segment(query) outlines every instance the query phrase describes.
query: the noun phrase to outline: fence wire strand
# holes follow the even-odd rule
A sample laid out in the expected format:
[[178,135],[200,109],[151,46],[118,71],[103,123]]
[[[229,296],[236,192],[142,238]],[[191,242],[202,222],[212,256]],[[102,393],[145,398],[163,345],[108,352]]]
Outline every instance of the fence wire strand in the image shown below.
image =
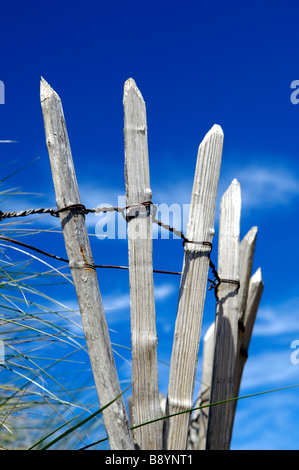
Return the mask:
[[[210,258],[210,254],[212,250],[212,243],[208,241],[202,241],[190,240],[185,236],[183,232],[163,222],[156,218],[157,206],[150,201],[144,201],[137,204],[133,204],[121,207],[113,206],[100,206],[90,209],[86,208],[83,204],[71,204],[59,209],[55,208],[46,208],[30,209],[19,211],[10,211],[2,212],[0,209],[0,222],[7,218],[24,217],[37,214],[48,214],[57,218],[62,212],[70,211],[74,213],[86,215],[90,213],[96,213],[119,212],[127,222],[133,218],[137,217],[140,213],[140,207],[153,208],[153,215],[152,222],[174,234],[183,240],[183,246],[187,243],[196,244],[210,247],[209,255],[209,265],[214,276],[214,280],[208,279],[210,283],[209,290],[214,289],[215,295],[217,300],[217,292],[221,283],[226,283],[235,284],[239,290],[240,285],[239,281],[228,279],[221,279],[214,264]],[[8,237],[0,236],[0,239],[6,241],[17,244],[31,250],[60,261],[68,263],[68,259],[52,254],[40,249]],[[101,265],[95,264],[94,268],[101,268],[120,269],[129,270],[128,266],[108,265]],[[156,273],[181,275],[181,272],[161,270],[152,269]],[[131,209],[136,209],[133,215]]]

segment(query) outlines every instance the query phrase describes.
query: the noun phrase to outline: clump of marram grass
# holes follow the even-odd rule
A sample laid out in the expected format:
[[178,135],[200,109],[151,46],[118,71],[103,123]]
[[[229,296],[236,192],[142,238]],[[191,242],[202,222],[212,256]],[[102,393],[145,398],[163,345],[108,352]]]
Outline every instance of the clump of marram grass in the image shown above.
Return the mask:
[[[37,219],[3,219],[0,226],[0,401],[0,449],[15,449],[42,448],[45,443],[35,446],[33,445],[49,434],[53,435],[66,422],[71,421],[73,425],[94,412],[98,404],[78,309],[69,307],[59,300],[60,289],[66,289],[67,284],[73,286],[66,266],[55,266],[25,249],[1,239],[1,237],[9,237],[15,239],[45,233],[59,233],[58,225],[52,229],[37,228]],[[80,428],[80,432],[75,430],[58,444],[59,448],[72,449],[83,447],[95,433],[97,437],[106,435],[100,417],[96,417]],[[0,194],[1,208],[7,203],[8,198],[24,194],[18,189],[4,189]],[[46,293],[54,288],[58,293],[56,299]],[[4,184],[5,178],[0,183]]]

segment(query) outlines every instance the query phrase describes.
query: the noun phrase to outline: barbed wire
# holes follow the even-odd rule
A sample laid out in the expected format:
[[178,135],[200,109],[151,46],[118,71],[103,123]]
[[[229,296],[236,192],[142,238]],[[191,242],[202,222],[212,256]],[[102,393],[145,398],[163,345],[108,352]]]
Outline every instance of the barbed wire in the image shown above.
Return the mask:
[[[182,231],[176,229],[156,218],[157,206],[150,201],[144,201],[142,202],[121,207],[113,206],[99,206],[91,209],[87,208],[82,204],[71,204],[59,209],[55,208],[46,208],[30,209],[19,211],[8,211],[4,212],[0,211],[0,222],[7,218],[24,217],[36,214],[48,214],[55,217],[59,217],[59,214],[68,211],[75,213],[86,215],[92,213],[120,212],[127,222],[139,215],[138,207],[153,208],[153,216],[152,221],[161,227],[173,233],[183,240],[183,246],[187,243],[196,244],[210,247],[209,255],[209,265],[214,276],[214,280],[208,279],[210,283],[209,290],[214,289],[216,298],[218,289],[221,283],[228,283],[235,284],[239,290],[240,282],[236,280],[226,279],[220,278],[215,266],[210,258],[210,254],[212,250],[212,243],[208,241],[203,241],[189,240]],[[14,243],[63,262],[69,262],[68,260],[59,256],[51,254],[43,250],[13,239],[8,237],[0,236],[0,239]],[[128,270],[128,266],[108,265],[94,265],[95,268],[123,269]],[[161,270],[152,269],[156,273],[181,275],[181,272]],[[126,212],[135,207],[135,214]]]

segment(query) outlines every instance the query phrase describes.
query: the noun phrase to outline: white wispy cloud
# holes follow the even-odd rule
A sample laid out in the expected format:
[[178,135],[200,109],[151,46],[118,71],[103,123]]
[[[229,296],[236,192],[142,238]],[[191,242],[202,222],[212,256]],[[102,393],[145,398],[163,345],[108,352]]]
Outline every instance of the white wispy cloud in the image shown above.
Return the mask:
[[120,199],[121,203],[125,203],[124,196],[125,195],[124,188],[113,187],[112,185],[107,188],[99,188],[97,184],[92,183],[90,184],[80,184],[80,191],[82,203],[87,207],[93,208],[99,206],[110,205],[114,206],[118,205]]
[[[220,199],[234,178],[240,182],[241,188],[242,208],[250,209],[267,210],[272,207],[284,206],[290,203],[299,196],[299,177],[293,169],[286,166],[272,166],[252,164],[245,164],[239,167],[231,167],[220,174],[215,219],[219,220],[219,209]],[[166,179],[162,185],[152,184],[153,195],[151,200],[160,207],[164,205],[168,206],[171,219],[170,224],[185,233],[188,219],[193,182],[192,178],[181,178],[179,172],[171,183]],[[99,187],[91,178],[90,184],[84,183],[80,185],[80,191],[82,202],[86,207],[93,208],[99,206],[126,206],[124,187]],[[89,229],[93,229],[99,220],[98,215],[89,214],[86,218],[86,222]],[[42,224],[54,225],[52,216],[40,220]],[[106,222],[120,216],[113,213],[109,213],[105,215]],[[32,199],[28,202],[23,198],[22,208],[32,207]],[[47,203],[47,195],[44,196],[43,205],[47,207],[53,205],[53,201]],[[161,229],[154,225],[153,232],[155,238]],[[16,204],[12,203],[12,210],[17,209]],[[20,200],[16,203],[20,208]],[[167,234],[162,228],[161,233]]]
[[297,334],[299,337],[299,325],[298,321],[299,315],[299,298],[288,299],[288,300],[276,305],[269,305],[261,306],[259,310],[254,328],[254,335],[263,337],[272,336],[280,336],[286,334]]
[[242,449],[257,450],[265,450],[269,449],[278,450],[297,448],[297,427],[296,416],[298,416],[298,408],[297,389],[275,392],[242,400],[238,403],[233,432],[232,443],[232,450]]
[[242,381],[241,395],[249,390],[260,391],[282,387],[291,383],[298,383],[298,377],[299,365],[292,364],[291,357],[292,350],[288,342],[283,349],[275,350],[272,349],[258,354],[251,355],[249,349],[249,355],[244,370]]
[[[293,199],[299,196],[299,178],[294,171],[285,167],[276,166],[254,165],[247,165],[230,172],[231,178],[236,177],[240,183],[241,187],[242,203],[242,207],[250,208],[267,209],[271,207],[289,204]],[[223,178],[220,182],[219,189],[221,195],[230,183],[227,174]]]
[[[242,382],[242,387],[258,389],[262,387],[266,388],[271,386],[273,387],[282,386],[288,383],[296,383],[298,374],[299,366],[292,362],[291,357],[295,349],[291,347],[292,340],[299,340],[299,326],[298,322],[299,312],[299,299],[296,297],[275,305],[264,305],[259,308],[254,328],[249,351],[249,357],[245,366]],[[257,341],[259,344],[258,352],[256,352],[255,345]]]
[[260,205],[262,200],[263,204],[272,205],[281,205],[288,204],[291,199],[299,195],[299,179],[293,173],[288,170],[284,169],[250,167],[239,174],[240,181],[243,181],[243,196],[244,200],[248,206],[255,206]]
[[[281,207],[289,204],[299,197],[299,177],[293,169],[286,166],[268,166],[264,164],[258,165],[249,164],[238,167],[231,167],[224,172],[221,172],[219,181],[215,217],[215,225],[218,222],[220,213],[220,202],[221,198],[234,178],[239,181],[241,188],[242,209],[257,210],[261,211],[276,207]],[[153,199],[159,203],[174,204],[180,205],[182,209],[180,218],[174,213],[174,222],[185,232],[187,226],[193,181],[192,179],[188,179],[180,180],[178,174],[178,181],[171,184],[165,183],[164,187],[158,187],[154,193],[155,197]]]

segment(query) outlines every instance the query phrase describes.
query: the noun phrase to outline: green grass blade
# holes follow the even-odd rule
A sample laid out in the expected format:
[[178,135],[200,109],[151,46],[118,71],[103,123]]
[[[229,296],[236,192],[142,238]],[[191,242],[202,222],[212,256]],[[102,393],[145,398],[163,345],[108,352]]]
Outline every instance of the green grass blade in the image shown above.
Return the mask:
[[0,183],[2,183],[7,179],[11,177],[24,169],[39,159],[41,157],[38,157],[34,159],[33,160],[26,164],[22,167],[5,177],[1,180],[0,179]]
[[[146,425],[173,417],[186,413],[189,413],[193,411],[197,410],[230,402],[262,395],[294,388],[299,387],[299,384],[292,385],[279,388],[255,393],[229,399],[209,404],[204,405],[179,412],[170,415],[164,416],[132,427],[129,429],[133,430]],[[104,438],[86,446],[78,450],[84,450],[100,443],[107,441],[108,438]]]
[[256,392],[252,394],[245,395],[240,397],[236,397],[225,400],[204,405],[179,412],[169,415],[158,418],[154,420],[143,423],[135,426],[131,428],[131,430],[150,424],[154,422],[180,415],[185,413],[189,413],[195,410],[203,409],[204,408],[218,405],[243,399],[250,398],[262,395],[276,392],[294,388],[299,386],[299,384],[294,384],[294,385],[283,387],[265,391],[260,392]]
[[[93,413],[89,416],[70,428],[59,436],[44,446],[41,450],[45,450],[51,447],[69,434],[88,422],[95,417],[100,413],[103,411],[122,396],[131,386],[131,383],[128,387],[115,398],[110,402],[102,407],[98,410]],[[63,425],[37,443],[35,444],[30,448],[27,450],[30,450],[37,446],[38,444],[46,439],[52,435],[63,427],[69,423],[64,423],[64,425]]]

